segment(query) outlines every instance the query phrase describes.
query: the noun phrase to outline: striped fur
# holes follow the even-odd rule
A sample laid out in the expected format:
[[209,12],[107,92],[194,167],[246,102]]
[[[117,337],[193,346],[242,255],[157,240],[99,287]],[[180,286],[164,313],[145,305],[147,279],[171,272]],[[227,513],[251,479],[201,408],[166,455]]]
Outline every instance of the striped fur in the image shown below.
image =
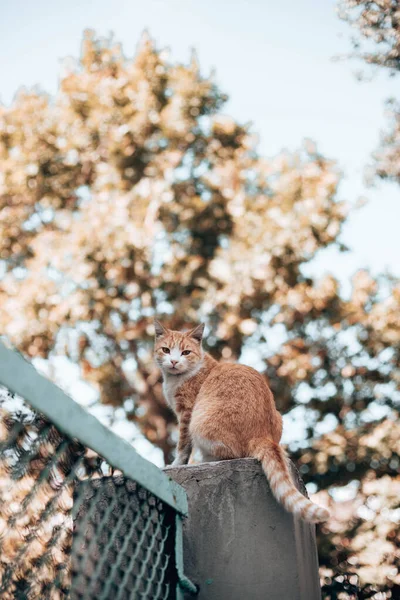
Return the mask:
[[251,455],[259,460],[270,485],[271,491],[279,503],[288,511],[306,521],[315,523],[324,521],[329,518],[329,511],[313,503],[300,493],[293,483],[288,464],[288,458],[283,448],[278,444],[268,439],[252,442]]

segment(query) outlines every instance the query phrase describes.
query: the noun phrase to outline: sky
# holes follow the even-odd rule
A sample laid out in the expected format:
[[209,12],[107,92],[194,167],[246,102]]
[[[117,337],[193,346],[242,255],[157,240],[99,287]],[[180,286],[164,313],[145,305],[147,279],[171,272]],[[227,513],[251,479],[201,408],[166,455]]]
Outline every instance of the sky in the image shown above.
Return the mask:
[[259,152],[271,157],[283,149],[296,150],[305,138],[312,138],[324,155],[337,161],[344,175],[338,196],[354,204],[361,195],[368,198],[367,206],[353,213],[343,230],[342,241],[352,249],[351,253],[341,254],[329,249],[323,251],[309,267],[309,272],[320,275],[330,272],[338,277],[347,292],[351,276],[358,267],[367,267],[375,274],[387,269],[400,276],[400,209],[399,188],[395,184],[383,183],[372,189],[364,186],[364,170],[379,142],[380,133],[385,126],[384,103],[387,98],[398,94],[399,79],[390,79],[385,71],[370,81],[359,82],[354,73],[361,65],[351,61],[333,59],[350,51],[351,28],[336,17],[334,0],[230,0],[129,0],[71,0],[64,2],[57,0],[0,0],[0,101],[9,106],[18,87],[39,85],[45,92],[56,93],[62,58],[79,55],[83,30],[90,27],[103,37],[114,32],[115,39],[123,44],[125,55],[132,56],[142,32],[146,28],[159,46],[171,49],[171,60],[188,63],[191,48],[196,48],[202,72],[206,75],[215,68],[217,84],[231,97],[223,111],[239,121],[253,123],[253,130],[259,134]]

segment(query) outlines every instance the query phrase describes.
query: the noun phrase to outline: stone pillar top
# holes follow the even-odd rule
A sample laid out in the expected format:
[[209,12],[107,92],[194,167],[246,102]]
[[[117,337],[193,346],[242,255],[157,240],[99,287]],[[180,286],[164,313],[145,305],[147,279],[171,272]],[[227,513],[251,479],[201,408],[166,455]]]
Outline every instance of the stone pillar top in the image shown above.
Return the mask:
[[[239,459],[166,468],[166,473],[186,489],[190,513],[184,523],[184,563],[185,573],[200,589],[197,600],[321,600],[314,526],[295,518],[281,507],[273,496],[259,462],[251,458]],[[305,494],[304,485],[293,466],[293,477],[298,488]]]

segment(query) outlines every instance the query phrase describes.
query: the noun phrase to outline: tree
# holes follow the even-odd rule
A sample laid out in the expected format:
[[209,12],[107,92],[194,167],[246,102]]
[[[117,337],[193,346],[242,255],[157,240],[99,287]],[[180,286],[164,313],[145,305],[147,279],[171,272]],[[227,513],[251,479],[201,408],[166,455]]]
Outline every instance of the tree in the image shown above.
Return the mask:
[[[274,391],[278,408],[290,418],[305,422],[304,438],[294,449],[303,475],[321,495],[359,479],[364,497],[375,498],[372,481],[394,483],[398,467],[398,449],[389,446],[396,427],[399,376],[400,326],[398,320],[400,285],[388,276],[375,281],[365,270],[355,273],[351,298],[342,297],[339,284],[330,274],[318,281],[304,274],[304,266],[328,245],[344,250],[339,234],[351,208],[337,196],[340,173],[335,162],[320,155],[312,142],[305,142],[299,150],[269,160],[259,157],[251,128],[221,114],[225,98],[211,78],[202,76],[195,55],[188,65],[174,64],[145,36],[133,60],[124,58],[120,46],[86,32],[80,61],[62,76],[58,94],[53,100],[38,92],[20,92],[11,107],[0,109],[0,162],[3,175],[0,190],[0,255],[4,275],[0,282],[0,331],[28,356],[47,358],[58,352],[80,365],[82,376],[99,388],[100,402],[125,409],[127,417],[170,459],[173,446],[174,418],[162,398],[159,375],[152,361],[153,315],[175,328],[203,320],[208,324],[207,349],[222,360],[236,360],[251,350]],[[323,537],[323,564],[335,561],[339,573],[351,572],[362,559],[367,569],[363,582],[384,586],[399,584],[399,557],[381,559],[384,569],[375,574],[370,558],[362,557],[365,521],[355,505],[351,522],[335,523],[336,531]],[[397,543],[394,524],[385,531],[374,526],[372,535],[394,548]],[[357,452],[355,439],[365,439],[365,452]],[[385,453],[372,440],[382,440]]]
[[339,16],[349,23],[356,31],[356,35],[353,39],[353,44],[356,56],[373,66],[382,66],[388,68],[394,75],[400,68],[400,12],[397,0],[339,0]]
[[[369,65],[374,67],[376,71],[383,66],[391,76],[396,76],[400,70],[400,8],[397,0],[339,0],[339,15],[353,27],[357,34],[353,38],[354,52],[353,56],[364,61]],[[387,105],[389,122],[388,131],[382,135],[381,144],[374,155],[374,165],[372,174],[379,178],[399,183],[400,179],[400,107],[398,98],[388,99]]]
[[[399,508],[399,457],[398,434],[399,379],[398,336],[392,328],[391,341],[384,350],[379,351],[375,344],[370,356],[381,368],[384,364],[382,356],[390,354],[393,359],[392,366],[386,365],[392,381],[391,393],[378,385],[382,393],[379,403],[392,411],[392,417],[377,424],[370,418],[356,430],[342,430],[339,437],[334,433],[319,439],[309,455],[310,467],[317,454],[326,469],[331,461],[347,465],[349,486],[353,485],[352,500],[341,504],[335,528],[330,535],[321,540],[320,551],[330,566],[340,565],[336,575],[350,563],[350,571],[357,571],[362,588],[357,593],[354,587],[355,579],[351,575],[332,578],[332,569],[326,581],[326,595],[333,598],[338,590],[348,589],[348,597],[371,598],[396,598],[400,596],[398,516]],[[385,67],[391,76],[395,76],[400,68],[400,12],[397,0],[339,0],[339,15],[352,26],[356,33],[352,40],[354,49],[353,57],[361,59],[376,71],[381,67]],[[380,146],[373,156],[373,164],[368,181],[383,179],[399,183],[400,148],[399,125],[399,106],[394,98],[387,102],[390,121],[389,130],[382,135]],[[399,289],[398,284],[393,288],[389,286],[386,305],[397,306]],[[374,308],[369,306],[370,319],[384,327],[388,314],[383,318],[374,316]],[[320,450],[324,444],[326,448],[321,456]],[[392,320],[392,327],[398,328]],[[315,473],[315,466],[310,471]],[[346,477],[340,480],[345,483]]]

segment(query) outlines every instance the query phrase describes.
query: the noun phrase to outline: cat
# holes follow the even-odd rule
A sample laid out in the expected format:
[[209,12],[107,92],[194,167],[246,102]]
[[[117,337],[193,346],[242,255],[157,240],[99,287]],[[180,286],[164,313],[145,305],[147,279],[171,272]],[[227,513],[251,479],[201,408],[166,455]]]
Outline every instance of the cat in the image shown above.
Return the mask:
[[155,360],[163,373],[163,391],[167,402],[176,414],[179,422],[179,438],[174,466],[187,464],[193,448],[199,449],[205,462],[228,459],[251,457],[259,460],[275,497],[286,510],[309,522],[320,522],[329,518],[329,511],[314,504],[299,492],[292,481],[288,459],[284,450],[279,444],[282,433],[282,418],[275,405],[273,395],[262,375],[251,367],[233,363],[219,363],[202,349],[203,323],[185,333],[164,328],[159,322],[155,320],[155,341],[154,352]]

